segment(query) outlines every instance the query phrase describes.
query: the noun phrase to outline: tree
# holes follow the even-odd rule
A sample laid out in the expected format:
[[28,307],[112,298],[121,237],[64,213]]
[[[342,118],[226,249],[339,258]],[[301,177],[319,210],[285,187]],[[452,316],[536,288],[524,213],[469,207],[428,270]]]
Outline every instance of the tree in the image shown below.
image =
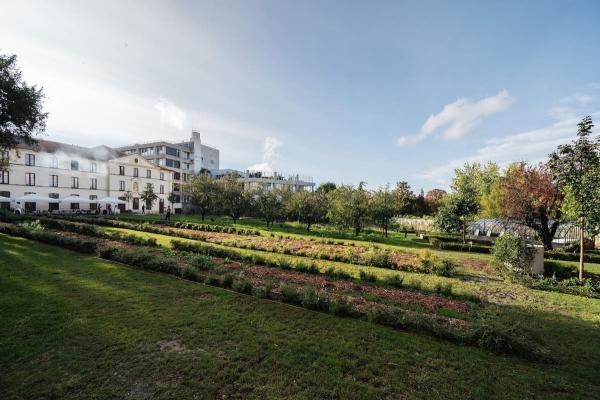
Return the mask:
[[362,181],[356,189],[350,185],[343,185],[330,193],[330,203],[329,210],[327,214],[331,222],[340,229],[345,230],[352,227],[356,236],[359,235],[369,216],[369,194],[364,188],[364,184]]
[[[20,142],[30,145],[37,143],[33,136],[44,132],[47,114],[42,111],[42,101],[44,97],[43,89],[35,86],[29,86],[22,79],[22,75],[16,64],[16,55],[7,56],[0,54],[0,153],[13,149]],[[8,164],[8,159],[1,158],[0,170],[6,168]]]
[[179,195],[175,194],[174,192],[170,192],[167,198],[167,199],[171,206],[173,206],[173,204],[178,202],[179,200]]
[[412,201],[412,214],[416,216],[421,217],[426,214],[428,209],[427,204],[423,190],[421,189],[419,195],[414,197]]
[[143,192],[140,195],[140,197],[144,202],[148,210],[152,209],[154,202],[158,199],[158,195],[154,192],[154,188],[152,183],[147,183],[145,187]]
[[220,197],[220,201],[223,212],[231,218],[235,224],[240,217],[241,217],[251,204],[249,193],[245,191],[243,183],[238,180],[239,176],[236,174],[229,174],[219,180],[218,183]]
[[569,214],[576,217],[576,222],[579,226],[580,234],[580,246],[579,280],[583,280],[584,268],[584,237],[585,231],[592,235],[597,234],[600,224],[600,145],[597,137],[594,141],[591,137],[593,125],[591,116],[585,116],[578,125],[577,139],[569,144],[560,145],[556,151],[550,154],[548,165],[554,177],[564,188],[568,196]]
[[127,205],[128,209],[129,208],[129,204],[133,197],[133,195],[131,191],[127,191],[121,198],[122,200],[126,201]]
[[406,215],[411,213],[413,208],[414,197],[415,197],[408,183],[404,181],[399,181],[396,185],[393,191],[394,196],[396,204],[396,208],[399,215]]
[[263,187],[259,187],[253,194],[255,208],[265,221],[268,227],[272,226],[273,222],[279,218],[284,214],[284,194],[281,189],[277,189],[269,190]]
[[[441,229],[447,231],[455,231],[456,227],[460,227],[463,243],[466,242],[466,227],[469,220],[479,212],[482,193],[491,189],[490,177],[484,179],[483,176],[488,173],[478,164],[466,164],[463,169],[455,169],[455,175],[451,185],[452,193],[445,200],[440,208],[436,217],[436,226]],[[490,166],[490,175],[494,174],[494,168]]]
[[312,225],[324,219],[327,211],[327,200],[324,194],[319,192],[313,192],[301,191],[293,193],[287,205],[289,213],[298,219],[298,221],[306,226],[308,231],[310,231]]
[[484,199],[483,204],[486,214],[508,222],[516,222],[529,227],[535,231],[544,245],[545,249],[549,250],[553,248],[552,242],[560,223],[563,194],[561,188],[553,178],[546,164],[541,164],[534,166],[529,166],[522,162],[509,165],[504,174]]
[[325,183],[321,183],[316,190],[318,192],[327,194],[328,193],[336,189],[336,184],[332,182],[323,182]]
[[384,236],[388,237],[388,231],[392,218],[398,215],[397,203],[393,192],[390,190],[389,185],[383,186],[385,187],[380,188],[372,194],[370,204],[370,211],[371,217],[375,224],[380,227]]
[[428,212],[431,214],[436,214],[438,210],[441,201],[448,193],[444,190],[435,188],[427,192],[425,196],[425,200],[427,204]]
[[206,173],[200,173],[193,176],[189,183],[183,189],[188,192],[191,198],[191,203],[196,206],[201,216],[203,222],[206,214],[214,210],[215,203],[217,196],[217,186],[214,180]]

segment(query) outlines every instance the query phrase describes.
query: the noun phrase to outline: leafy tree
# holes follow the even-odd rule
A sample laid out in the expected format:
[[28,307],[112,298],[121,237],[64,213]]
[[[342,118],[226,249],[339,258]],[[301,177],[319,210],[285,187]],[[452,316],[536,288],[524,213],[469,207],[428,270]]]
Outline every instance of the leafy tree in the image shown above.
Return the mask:
[[218,187],[213,178],[211,178],[207,173],[200,173],[193,176],[189,183],[183,189],[188,192],[191,198],[191,203],[196,206],[201,216],[202,221],[204,221],[205,215],[214,210],[217,196]]
[[413,210],[413,205],[415,196],[407,182],[403,181],[399,181],[396,185],[393,191],[394,196],[396,204],[396,208],[399,215],[405,215],[410,214]]
[[373,193],[371,197],[370,210],[371,217],[375,224],[379,227],[386,238],[388,235],[388,230],[392,220],[398,213],[397,203],[393,192],[390,189],[388,184]]
[[336,184],[332,182],[323,182],[325,183],[321,183],[316,190],[318,192],[327,194],[328,193],[336,189]]
[[173,206],[174,203],[178,202],[179,198],[179,196],[173,192],[170,192],[167,198],[167,199],[171,206]]
[[476,192],[478,201],[481,201],[482,198],[490,193],[494,185],[500,179],[500,167],[495,163],[490,162],[483,166],[479,163],[466,163],[463,168],[455,170],[455,175],[452,181],[451,188],[455,192],[457,187],[464,187],[469,186],[474,188]]
[[483,204],[486,209],[486,214],[510,222],[516,222],[532,228],[536,232],[546,249],[553,249],[552,241],[559,226],[562,213],[561,206],[563,196],[562,191],[545,164],[541,164],[534,166],[529,166],[522,162],[510,165],[490,193],[485,199]]
[[422,217],[425,213],[426,214],[428,209],[427,204],[423,190],[421,189],[420,193],[419,195],[414,197],[413,200],[412,209],[412,213],[416,216]]
[[249,193],[244,189],[243,183],[238,180],[239,176],[236,174],[229,174],[219,180],[218,183],[220,197],[220,201],[223,212],[230,217],[231,217],[234,223],[246,212],[251,204]]
[[255,208],[265,221],[268,227],[272,226],[274,221],[283,216],[284,212],[284,204],[285,196],[282,190],[279,189],[269,190],[263,187],[259,187],[253,194]]
[[436,188],[431,190],[426,193],[425,198],[425,202],[427,203],[428,213],[436,214],[441,201],[447,194],[446,190]]
[[598,233],[600,222],[600,147],[598,139],[591,139],[593,124],[591,116],[585,116],[578,125],[577,139],[570,144],[560,145],[556,151],[549,155],[549,167],[556,180],[564,187],[568,197],[569,214],[575,216],[580,229],[580,249],[579,280],[583,280],[584,266],[584,232],[594,235]]
[[310,231],[312,225],[324,219],[327,212],[327,199],[323,193],[317,192],[300,191],[292,194],[287,204],[289,213],[298,219],[298,221],[306,226],[308,231]]
[[330,204],[328,214],[329,220],[336,226],[342,230],[352,228],[356,236],[358,236],[368,219],[369,215],[369,194],[364,188],[364,183],[361,183],[356,189],[350,185],[343,185],[339,187],[334,191],[330,193]]
[[486,172],[483,171],[479,164],[466,164],[464,168],[455,170],[455,176],[451,185],[452,193],[445,200],[439,210],[436,220],[436,225],[441,229],[447,231],[455,231],[456,227],[460,226],[463,243],[466,241],[466,227],[468,222],[479,212],[481,194],[487,190],[491,190],[491,183],[489,189],[486,186],[491,179],[485,179],[482,177]]
[[158,199],[158,195],[154,192],[154,188],[152,183],[147,183],[143,191],[140,195],[140,197],[144,202],[145,203],[148,210],[152,209],[154,202]]
[[[36,143],[34,135],[41,133],[45,130],[45,125],[48,114],[42,111],[42,101],[44,97],[43,89],[35,86],[29,86],[22,79],[22,72],[17,68],[15,55],[8,56],[0,54],[0,152],[11,150],[20,142],[32,145]],[[5,169],[9,161],[3,158],[0,165],[0,169]]]
[[121,198],[122,200],[127,202],[127,206],[129,209],[129,204],[133,197],[133,195],[131,191],[126,191],[122,197],[121,195]]

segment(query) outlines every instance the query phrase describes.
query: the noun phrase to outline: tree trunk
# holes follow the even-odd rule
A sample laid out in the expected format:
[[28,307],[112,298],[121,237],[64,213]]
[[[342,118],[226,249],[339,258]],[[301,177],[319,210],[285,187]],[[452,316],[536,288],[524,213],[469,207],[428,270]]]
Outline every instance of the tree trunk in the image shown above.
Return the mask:
[[579,281],[583,281],[584,265],[584,234],[585,220],[582,216],[581,220],[580,237],[580,252],[579,273]]

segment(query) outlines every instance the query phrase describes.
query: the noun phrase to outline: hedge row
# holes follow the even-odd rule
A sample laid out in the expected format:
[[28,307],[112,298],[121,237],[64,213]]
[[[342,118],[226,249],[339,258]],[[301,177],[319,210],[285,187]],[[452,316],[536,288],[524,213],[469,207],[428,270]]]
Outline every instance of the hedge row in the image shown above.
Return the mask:
[[445,241],[440,239],[436,237],[428,238],[434,248],[442,250],[447,250],[478,253],[487,254],[491,254],[491,247],[479,244],[466,244],[461,242],[449,241]]
[[[566,261],[579,261],[579,254],[568,253],[557,250],[551,250],[545,252],[545,258],[548,259]],[[600,255],[591,253],[584,253],[584,261],[591,263],[600,263]]]
[[22,237],[50,244],[85,253],[91,254],[96,252],[98,246],[96,241],[63,235],[59,233],[42,230],[36,230],[21,226],[9,224],[0,224],[0,232],[15,236]]

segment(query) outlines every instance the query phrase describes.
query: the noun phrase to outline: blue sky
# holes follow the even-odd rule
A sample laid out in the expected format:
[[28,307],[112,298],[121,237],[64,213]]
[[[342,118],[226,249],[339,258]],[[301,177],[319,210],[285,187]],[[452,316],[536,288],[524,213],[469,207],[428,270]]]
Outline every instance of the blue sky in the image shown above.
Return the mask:
[[587,113],[600,118],[600,24],[600,1],[500,1],[496,2],[464,1],[242,1],[145,2],[1,1],[0,52],[17,54],[26,79],[45,87],[49,139],[84,145],[117,145],[161,139],[180,140],[188,138],[193,127],[200,130],[204,141],[221,149],[221,167],[243,169],[251,167],[312,176],[319,182],[327,180],[354,184],[365,180],[370,188],[406,179],[415,190],[447,187],[454,168],[466,162],[540,161],[559,144],[572,139],[577,121]]

